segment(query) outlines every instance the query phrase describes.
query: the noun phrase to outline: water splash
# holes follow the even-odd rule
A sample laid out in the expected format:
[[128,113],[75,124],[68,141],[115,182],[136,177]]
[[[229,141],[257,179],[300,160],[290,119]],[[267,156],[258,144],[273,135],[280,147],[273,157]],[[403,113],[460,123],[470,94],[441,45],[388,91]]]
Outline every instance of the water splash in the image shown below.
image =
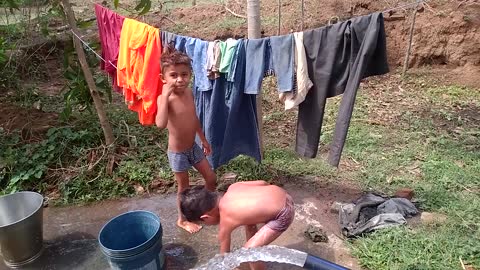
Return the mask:
[[241,263],[258,261],[269,262],[275,262],[299,266],[299,267],[303,267],[307,258],[308,253],[273,245],[250,248],[241,248],[233,252],[222,255],[217,255],[205,264],[192,270],[230,270],[238,267]]

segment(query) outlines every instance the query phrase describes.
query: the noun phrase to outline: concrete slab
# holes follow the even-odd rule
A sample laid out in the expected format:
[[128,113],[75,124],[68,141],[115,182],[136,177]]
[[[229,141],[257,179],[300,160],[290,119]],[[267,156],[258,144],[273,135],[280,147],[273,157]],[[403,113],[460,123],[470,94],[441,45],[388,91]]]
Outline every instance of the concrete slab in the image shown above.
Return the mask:
[[[163,232],[163,243],[167,257],[167,266],[169,270],[188,269],[198,266],[206,262],[218,252],[219,248],[216,237],[217,227],[204,227],[199,233],[192,235],[176,227],[176,197],[172,195],[156,195],[150,197],[126,199],[103,202],[87,206],[58,207],[49,207],[44,209],[44,228],[45,250],[42,256],[32,264],[22,268],[27,270],[40,269],[50,270],[77,269],[109,269],[108,264],[98,246],[97,237],[102,226],[110,219],[124,212],[135,210],[147,210],[158,214],[162,220]],[[286,187],[294,199],[296,206],[296,218],[291,227],[280,237],[273,244],[297,249],[339,264],[354,270],[360,268],[355,259],[351,257],[341,238],[339,230],[336,224],[337,216],[329,211],[330,204],[335,200],[349,201],[358,195],[358,191],[335,187],[321,188],[317,194],[311,194],[294,186]],[[326,231],[329,238],[329,243],[314,243],[306,239],[303,234],[309,224],[320,226]],[[244,242],[244,231],[240,229],[234,232],[232,242],[234,248],[241,247]],[[297,269],[292,266],[272,264],[268,268],[275,269]],[[2,264],[0,269],[9,269]]]

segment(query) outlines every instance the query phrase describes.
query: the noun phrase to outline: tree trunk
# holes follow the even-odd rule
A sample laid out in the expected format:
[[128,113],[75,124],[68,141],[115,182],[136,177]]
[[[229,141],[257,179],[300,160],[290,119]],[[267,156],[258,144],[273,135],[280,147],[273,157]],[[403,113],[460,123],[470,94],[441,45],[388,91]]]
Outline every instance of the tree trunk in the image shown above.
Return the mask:
[[[104,133],[106,145],[112,145],[114,142],[114,138],[112,129],[105,112],[104,107],[98,92],[91,72],[87,62],[84,50],[80,41],[77,37],[74,36],[73,39],[78,58],[86,80],[92,97],[94,102],[94,105],[98,115],[100,123]],[[64,11],[68,20],[68,22],[73,32],[78,36],[80,36],[76,23],[74,13],[70,5],[69,0],[62,0]]]
[[[260,0],[247,0],[247,13],[248,35],[248,39],[256,39],[261,38],[261,31],[260,8]],[[257,95],[256,99],[258,127],[261,155],[263,159],[264,153],[264,146],[263,125],[262,94],[261,92]]]

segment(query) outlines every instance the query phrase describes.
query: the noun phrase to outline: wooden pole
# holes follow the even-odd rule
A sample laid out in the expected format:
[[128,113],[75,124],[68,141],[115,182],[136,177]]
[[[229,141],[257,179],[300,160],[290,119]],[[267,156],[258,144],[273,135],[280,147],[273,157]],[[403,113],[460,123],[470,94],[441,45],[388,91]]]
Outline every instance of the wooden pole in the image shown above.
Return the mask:
[[[260,9],[260,0],[247,0],[247,15],[248,35],[248,39],[256,39],[261,38],[261,32]],[[261,90],[256,99],[258,127],[261,155],[263,159],[264,153],[264,146],[263,125],[262,96]]]
[[278,24],[277,35],[280,35],[281,27],[281,0],[278,0]]
[[[113,145],[114,141],[114,138],[112,129],[105,112],[104,107],[98,92],[91,72],[87,62],[84,50],[80,41],[77,37],[73,37],[73,39],[77,55],[92,97],[94,102],[94,105],[98,115],[100,123],[104,133],[106,146]],[[62,0],[64,10],[69,24],[73,32],[78,36],[80,36],[76,23],[74,13],[68,0]]]
[[304,0],[302,0],[301,3],[301,14],[302,18],[301,25],[301,29],[303,32],[304,28]]
[[403,67],[402,76],[403,77],[405,76],[408,69],[409,58],[410,56],[412,44],[414,29],[417,11],[418,9],[418,5],[414,7],[413,16],[411,23],[409,33],[409,40],[406,53]]

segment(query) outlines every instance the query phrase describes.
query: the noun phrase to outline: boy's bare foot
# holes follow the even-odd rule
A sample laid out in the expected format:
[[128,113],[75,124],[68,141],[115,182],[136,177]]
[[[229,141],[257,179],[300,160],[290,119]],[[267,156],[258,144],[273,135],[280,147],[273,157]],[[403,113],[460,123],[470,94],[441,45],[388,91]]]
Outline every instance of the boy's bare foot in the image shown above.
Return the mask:
[[202,228],[202,226],[194,223],[192,223],[188,221],[184,221],[178,220],[177,223],[177,227],[178,225],[181,229],[182,228],[190,233],[195,233],[201,230]]

